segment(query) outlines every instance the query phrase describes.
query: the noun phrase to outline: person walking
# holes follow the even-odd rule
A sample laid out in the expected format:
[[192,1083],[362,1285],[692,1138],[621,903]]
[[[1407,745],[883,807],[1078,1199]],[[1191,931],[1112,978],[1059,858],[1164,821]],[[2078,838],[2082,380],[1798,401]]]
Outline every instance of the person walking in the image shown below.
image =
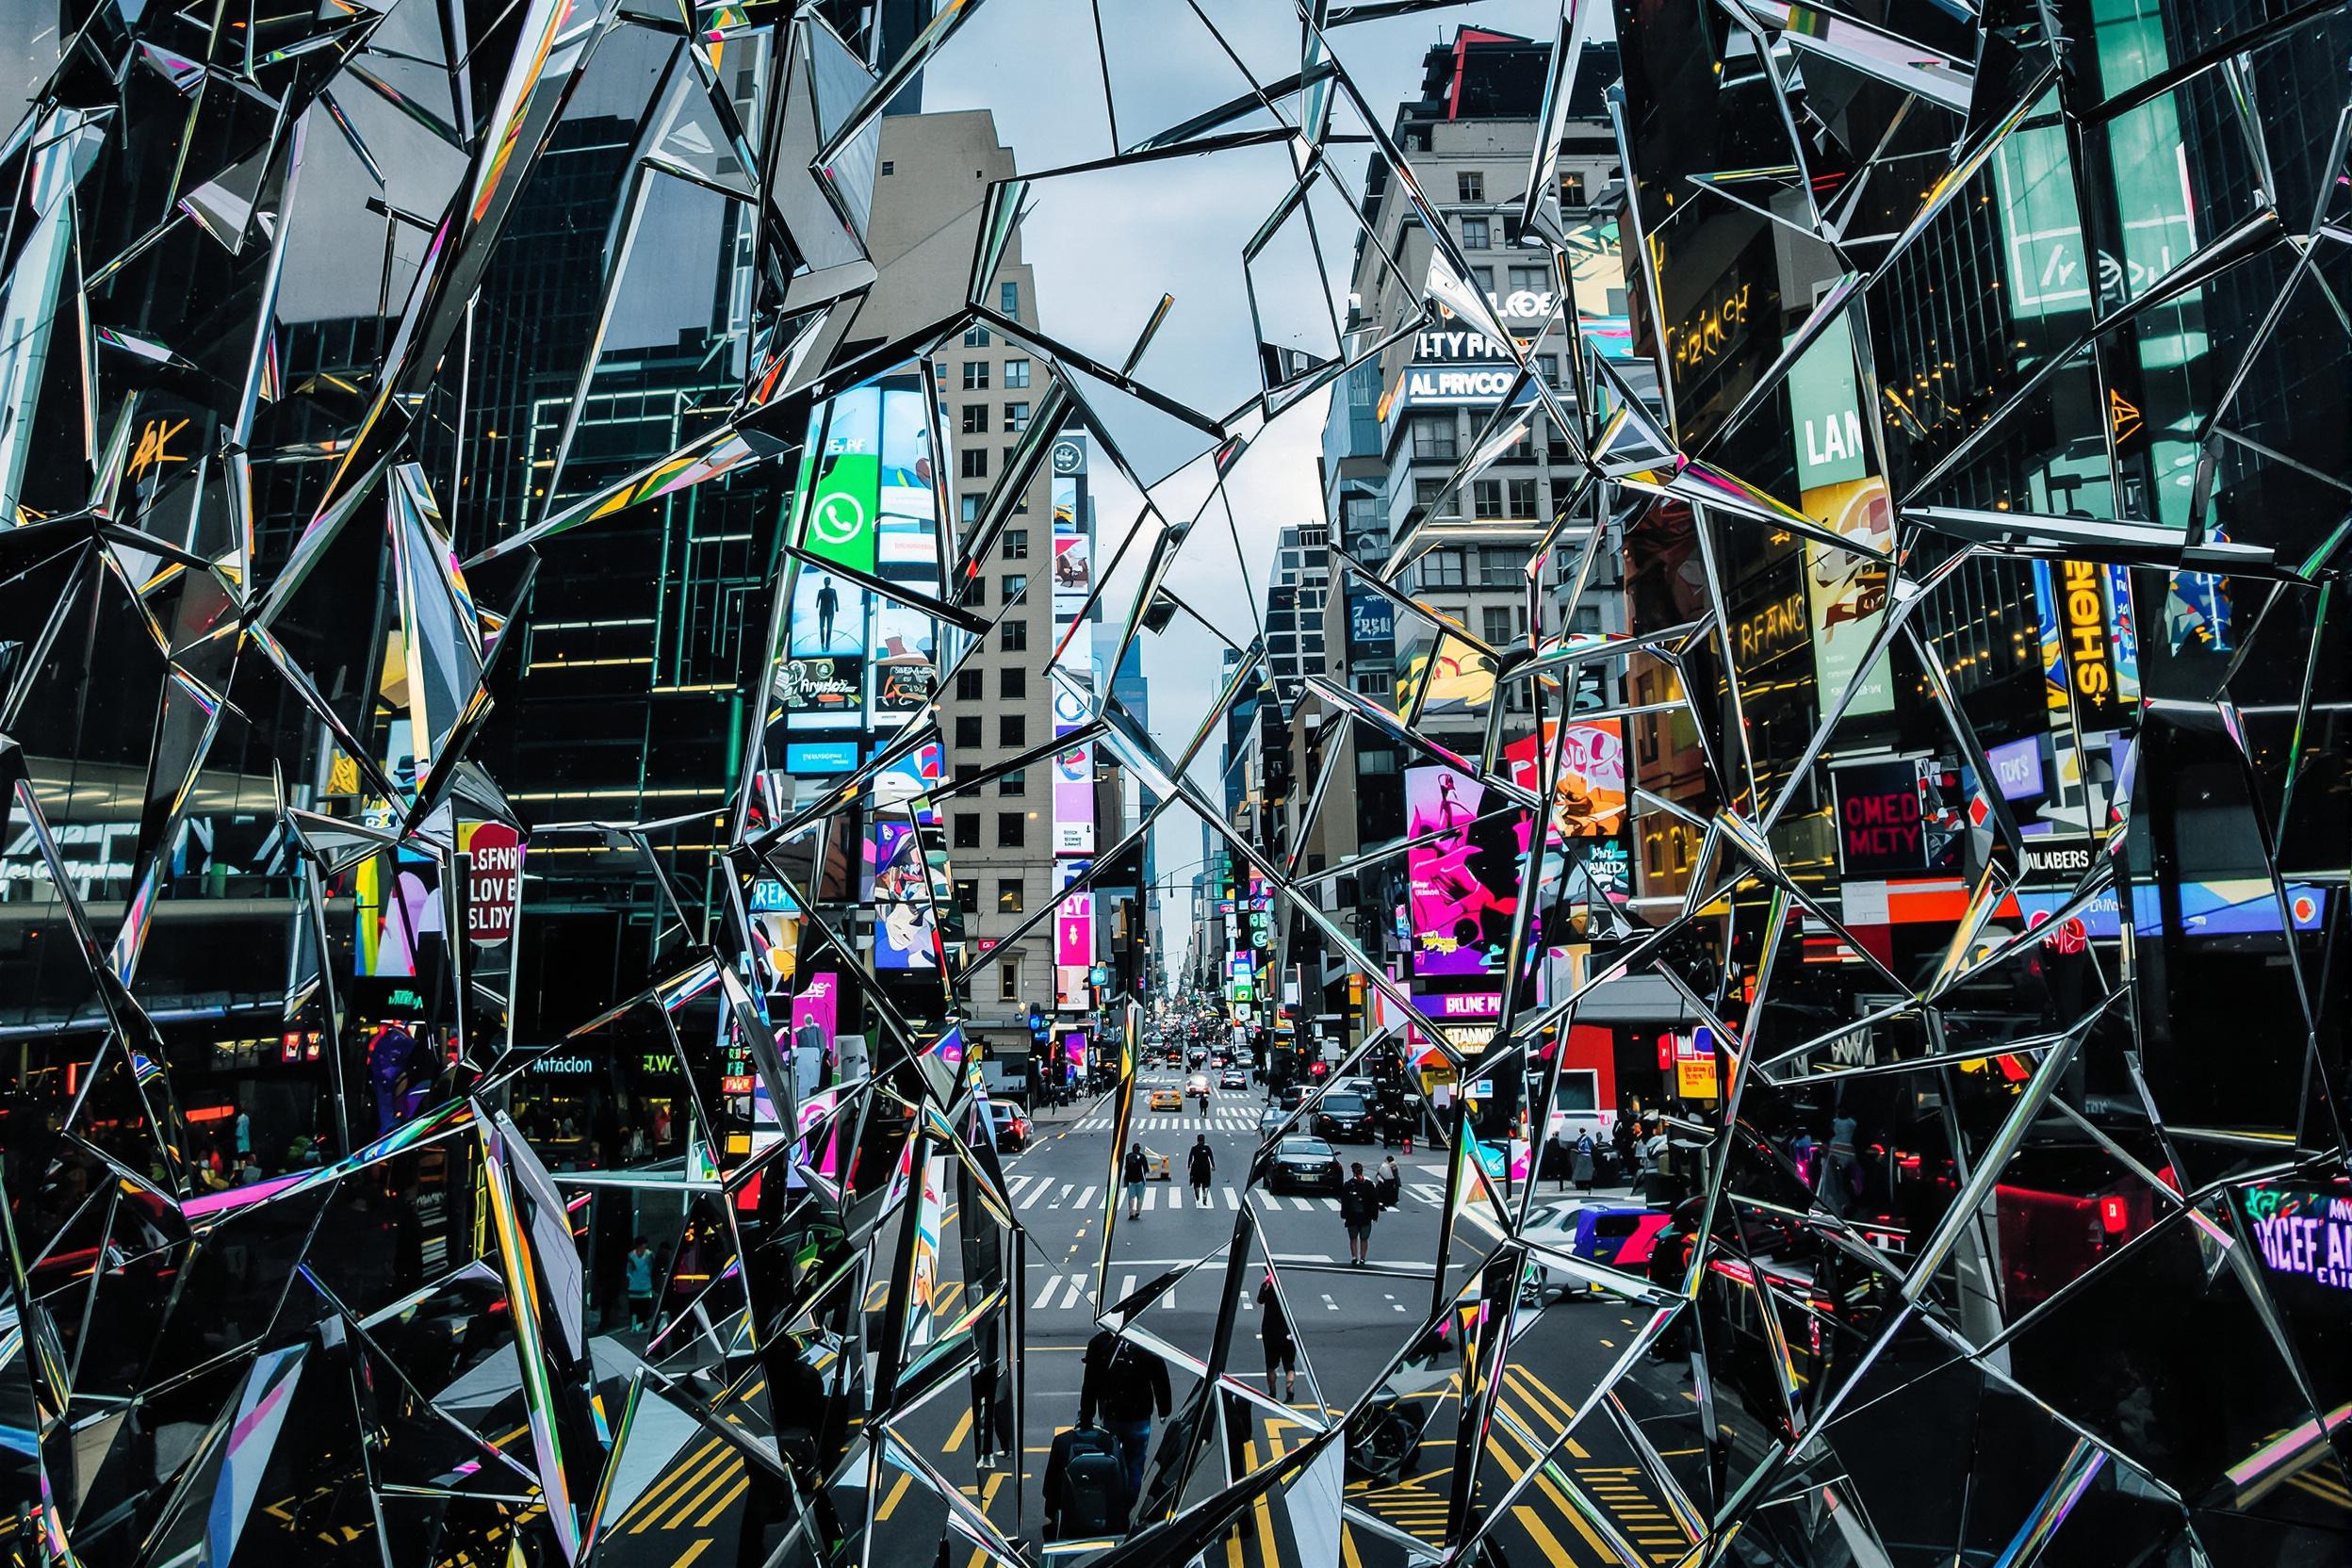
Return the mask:
[[1611,1138],[1615,1150],[1618,1175],[1630,1185],[1634,1184],[1637,1159],[1638,1122],[1629,1108],[1616,1118],[1611,1129]]
[[1266,1360],[1267,1390],[1272,1396],[1278,1366],[1284,1375],[1283,1399],[1288,1400],[1296,1398],[1297,1347],[1285,1315],[1273,1273],[1269,1269],[1256,1297],[1261,1315],[1261,1337]]
[[1122,1175],[1131,1220],[1140,1217],[1148,1164],[1140,1141],[1135,1141],[1124,1157]]
[[1093,1426],[1098,1413],[1117,1444],[1129,1507],[1140,1494],[1152,1417],[1167,1417],[1173,1403],[1167,1366],[1158,1357],[1104,1328],[1090,1339],[1085,1353],[1078,1425]]
[[1587,1130],[1580,1134],[1574,1148],[1572,1159],[1572,1178],[1579,1192],[1591,1194],[1594,1188],[1596,1174],[1596,1145],[1591,1132]]
[[1203,1134],[1197,1135],[1195,1144],[1188,1153],[1188,1174],[1196,1205],[1205,1206],[1209,1202],[1211,1182],[1216,1164],[1214,1153]]
[[1351,1266],[1362,1266],[1367,1262],[1369,1233],[1380,1208],[1377,1189],[1365,1176],[1362,1161],[1351,1162],[1351,1176],[1341,1187],[1339,1197],[1342,1219],[1348,1240]]
[[1380,1207],[1384,1210],[1397,1207],[1401,1197],[1401,1171],[1393,1154],[1385,1156],[1377,1172],[1375,1184]]
[[638,1235],[625,1259],[625,1287],[629,1304],[631,1329],[642,1331],[651,1323],[655,1297],[652,1250],[645,1236]]
[[1640,1146],[1646,1196],[1653,1200],[1663,1200],[1669,1194],[1671,1154],[1665,1120],[1661,1118],[1650,1123],[1648,1134]]

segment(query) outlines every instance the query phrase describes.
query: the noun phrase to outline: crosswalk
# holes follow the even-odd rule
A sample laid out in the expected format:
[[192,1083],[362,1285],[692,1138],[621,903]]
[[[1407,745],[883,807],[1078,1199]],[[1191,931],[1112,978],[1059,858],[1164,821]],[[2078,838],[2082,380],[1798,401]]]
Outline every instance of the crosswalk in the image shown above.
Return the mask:
[[[1017,1174],[1007,1178],[1007,1190],[1016,1211],[1107,1208],[1120,1196],[1118,1188],[1079,1181]],[[1206,1202],[1195,1198],[1186,1184],[1146,1184],[1142,1204],[1143,1212],[1205,1207],[1229,1212],[1239,1211],[1246,1200],[1242,1190],[1229,1184],[1214,1186]],[[1341,1206],[1335,1197],[1273,1193],[1257,1187],[1250,1192],[1248,1198],[1267,1212],[1338,1212]],[[1423,1182],[1405,1184],[1405,1196],[1429,1207],[1443,1207],[1443,1188],[1434,1184]]]
[[[1138,1113],[1132,1122],[1131,1133],[1142,1137],[1155,1131],[1256,1133],[1260,1119],[1254,1112],[1214,1110],[1205,1117],[1195,1113]],[[1080,1119],[1069,1124],[1075,1131],[1105,1131],[1114,1126],[1115,1117],[1105,1112]]]
[[[1082,1308],[1093,1312],[1097,1301],[1094,1274],[1090,1271],[1068,1271],[1032,1277],[1032,1311],[1056,1311]],[[1191,1295],[1203,1310],[1213,1307],[1222,1282],[1221,1274],[1191,1287]],[[1175,1311],[1187,1287],[1180,1284],[1168,1290],[1152,1303],[1153,1310]],[[1124,1273],[1118,1281],[1113,1301],[1123,1300],[1136,1289],[1141,1277],[1135,1273]],[[1245,1291],[1240,1298],[1240,1310],[1250,1314],[1259,1310],[1251,1293]]]

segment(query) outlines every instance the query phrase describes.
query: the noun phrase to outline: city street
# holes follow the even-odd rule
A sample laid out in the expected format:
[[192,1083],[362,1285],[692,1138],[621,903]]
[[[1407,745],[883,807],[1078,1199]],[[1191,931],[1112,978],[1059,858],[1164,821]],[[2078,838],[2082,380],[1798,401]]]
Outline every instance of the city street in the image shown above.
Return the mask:
[[[1188,1100],[1183,1113],[1136,1111],[1132,1136],[1170,1160],[1175,1180],[1150,1182],[1140,1217],[1112,1216],[1112,1102],[1087,1102],[1038,1121],[1034,1147],[1006,1160],[1007,1185],[1027,1242],[1024,1301],[1027,1424],[1021,1435],[1020,1517],[1005,1470],[974,1471],[972,1412],[941,1399],[932,1419],[899,1429],[1005,1529],[1038,1543],[1042,1473],[1054,1435],[1076,1422],[1085,1344],[1096,1331],[1097,1269],[1106,1224],[1113,1238],[1106,1277],[1114,1303],[1175,1270],[1181,1278],[1140,1311],[1140,1328],[1177,1349],[1204,1358],[1210,1348],[1235,1227],[1246,1216],[1250,1254],[1230,1362],[1233,1376],[1264,1387],[1256,1297],[1269,1252],[1299,1341],[1298,1415],[1334,1420],[1367,1391],[1429,1311],[1444,1197],[1444,1166],[1422,1149],[1399,1156],[1402,1200],[1375,1225],[1369,1267],[1349,1267],[1336,1199],[1269,1192],[1246,1184],[1263,1100],[1252,1090],[1217,1093],[1204,1119]],[[1693,1538],[1646,1483],[1623,1439],[1597,1412],[1511,1509],[1495,1538],[1511,1562],[1673,1561]],[[1635,1315],[1597,1299],[1525,1315],[1480,1480],[1481,1497],[1498,1495],[1544,1452],[1636,1331]],[[1348,1484],[1341,1560],[1351,1565],[1405,1564],[1413,1542],[1437,1540],[1446,1519],[1459,1407],[1460,1362],[1442,1362],[1443,1376],[1404,1395],[1426,1416],[1417,1462],[1393,1485]],[[1226,1536],[1221,1560],[1232,1565],[1303,1562],[1282,1488]],[[885,1477],[874,1521],[886,1544],[936,1541],[946,1509],[903,1473]],[[1308,1422],[1260,1412],[1239,1450],[1245,1467],[1297,1447],[1312,1431]],[[1184,1179],[1184,1151],[1204,1135],[1217,1163],[1208,1203],[1197,1203]],[[1487,1240],[1476,1230],[1457,1234],[1446,1288],[1460,1290]],[[1184,1499],[1196,1503],[1229,1478],[1211,1458]],[[944,1250],[940,1311],[955,1311],[954,1247]],[[1338,1146],[1342,1159],[1376,1167],[1383,1150],[1364,1144]],[[1155,1073],[1137,1084],[1137,1104],[1177,1078]],[[1171,1367],[1175,1409],[1182,1412],[1194,1380]],[[959,1568],[983,1561],[976,1546],[949,1554]]]

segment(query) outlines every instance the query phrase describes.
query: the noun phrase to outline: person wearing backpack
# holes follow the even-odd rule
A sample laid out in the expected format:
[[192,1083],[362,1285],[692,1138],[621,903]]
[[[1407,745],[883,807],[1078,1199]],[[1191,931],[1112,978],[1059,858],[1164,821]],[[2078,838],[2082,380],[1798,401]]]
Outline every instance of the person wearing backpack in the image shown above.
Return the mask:
[[1139,1141],[1132,1143],[1123,1160],[1122,1176],[1131,1219],[1139,1218],[1148,1169],[1146,1158],[1141,1145]]
[[1197,1135],[1195,1144],[1188,1153],[1188,1174],[1196,1205],[1206,1206],[1210,1200],[1211,1180],[1215,1168],[1215,1156],[1203,1135]]
[[1266,1360],[1267,1391],[1272,1396],[1278,1366],[1284,1374],[1283,1398],[1287,1400],[1296,1398],[1297,1347],[1284,1314],[1273,1273],[1269,1269],[1255,1298],[1261,1311],[1261,1337]]
[[1351,1178],[1342,1184],[1339,1195],[1342,1220],[1348,1235],[1351,1266],[1362,1267],[1367,1261],[1369,1233],[1380,1208],[1377,1189],[1365,1176],[1362,1162],[1351,1162]]
[[1086,1349],[1078,1422],[1082,1428],[1093,1425],[1098,1414],[1116,1443],[1125,1489],[1124,1502],[1130,1505],[1140,1493],[1151,1428],[1154,1415],[1164,1418],[1171,1412],[1172,1396],[1167,1366],[1157,1356],[1105,1329],[1094,1335]]

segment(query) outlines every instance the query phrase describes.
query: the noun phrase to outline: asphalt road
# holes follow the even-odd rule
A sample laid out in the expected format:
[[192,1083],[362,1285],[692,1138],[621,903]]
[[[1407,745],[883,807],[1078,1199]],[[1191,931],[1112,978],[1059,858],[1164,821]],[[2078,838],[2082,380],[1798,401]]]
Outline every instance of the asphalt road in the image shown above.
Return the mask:
[[[1038,1543],[1041,1477],[1054,1434],[1076,1422],[1085,1344],[1095,1331],[1102,1287],[1115,1304],[1173,1271],[1175,1282],[1136,1312],[1136,1326],[1182,1354],[1205,1360],[1213,1341],[1237,1226],[1248,1255],[1229,1371],[1258,1389],[1266,1387],[1254,1295],[1271,1259],[1300,1346],[1297,1399],[1249,1412],[1248,1431],[1230,1433],[1245,1469],[1294,1449],[1364,1396],[1432,1311],[1446,1169],[1424,1150],[1399,1154],[1404,1197],[1374,1228],[1369,1267],[1349,1267],[1336,1201],[1320,1195],[1274,1195],[1247,1184],[1264,1100],[1253,1090],[1214,1094],[1209,1113],[1135,1111],[1132,1135],[1170,1159],[1175,1180],[1150,1183],[1140,1216],[1114,1207],[1113,1116],[1107,1100],[1048,1115],[1031,1149],[1005,1161],[1014,1211],[1025,1235],[1023,1361],[1027,1416],[1018,1467],[977,1470],[969,1402],[941,1398],[935,1414],[902,1423],[901,1435],[1006,1532]],[[1674,1562],[1692,1537],[1646,1478],[1605,1410],[1592,1412],[1568,1446],[1554,1440],[1637,1330],[1633,1312],[1597,1299],[1525,1315],[1475,1500],[1486,1508],[1532,1466],[1540,1473],[1508,1506],[1494,1539],[1511,1563]],[[1403,1568],[1415,1543],[1438,1540],[1447,1520],[1461,1380],[1458,1359],[1403,1391],[1427,1418],[1414,1470],[1393,1485],[1348,1484],[1339,1552],[1344,1568]],[[873,1516],[879,1561],[933,1563],[944,1538],[949,1568],[978,1568],[986,1555],[950,1533],[947,1504],[915,1478],[897,1470],[880,1478]],[[1229,1568],[1311,1564],[1330,1554],[1309,1511],[1294,1522],[1290,1489],[1281,1489],[1248,1511],[1206,1560]],[[1185,1150],[1205,1135],[1217,1164],[1205,1204],[1185,1183]],[[1478,1260],[1486,1236],[1458,1231],[1445,1287],[1459,1292]],[[1228,1478],[1213,1454],[1184,1500],[1197,1503]],[[1364,1160],[1368,1174],[1384,1152],[1376,1144],[1339,1147],[1343,1161]],[[1180,1364],[1170,1378],[1180,1412],[1198,1380]],[[939,1309],[952,1315],[957,1298],[952,1266],[944,1269]],[[1137,1105],[1178,1075],[1159,1072],[1138,1084]]]

